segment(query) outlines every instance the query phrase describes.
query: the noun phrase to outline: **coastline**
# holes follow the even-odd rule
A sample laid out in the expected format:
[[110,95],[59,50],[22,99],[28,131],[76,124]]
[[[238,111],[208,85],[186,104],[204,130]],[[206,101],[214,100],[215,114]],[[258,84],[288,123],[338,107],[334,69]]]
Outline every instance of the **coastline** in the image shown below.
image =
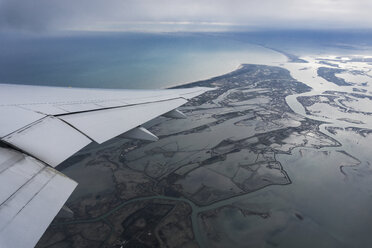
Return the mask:
[[204,82],[217,79],[231,74],[243,68],[245,64],[243,63],[241,64],[240,64],[234,69],[222,74],[214,76],[208,78],[190,82],[180,83],[171,84],[161,89],[171,89],[184,88],[188,88],[197,83]]
[[[164,89],[169,89],[186,88],[193,87],[202,82],[206,82],[208,81],[220,79],[223,77],[231,75],[231,74],[236,72],[243,68],[244,68],[245,65],[254,65],[277,66],[283,68],[285,68],[279,65],[281,64],[275,65],[267,64],[245,63],[241,63],[234,69],[222,74],[210,77],[211,78],[202,79],[195,81],[191,82],[179,83],[171,84],[163,88]],[[287,59],[286,63],[308,63],[307,61],[302,59],[298,56],[278,49],[263,45],[264,44],[254,44],[270,50],[277,53],[284,55]]]

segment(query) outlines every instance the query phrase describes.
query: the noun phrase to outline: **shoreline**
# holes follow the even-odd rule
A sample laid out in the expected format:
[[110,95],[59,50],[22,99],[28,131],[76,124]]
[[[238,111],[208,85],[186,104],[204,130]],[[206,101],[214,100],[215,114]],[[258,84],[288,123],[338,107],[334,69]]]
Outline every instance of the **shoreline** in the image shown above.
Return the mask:
[[225,73],[214,76],[204,79],[202,79],[190,82],[181,83],[177,83],[168,85],[161,89],[172,89],[183,88],[183,86],[188,86],[185,88],[191,87],[188,85],[202,82],[209,81],[214,79],[224,77],[222,76],[228,75],[239,70],[243,68],[246,64],[242,63],[237,66],[236,67],[236,68]]
[[[258,65],[273,66],[277,66],[285,69],[286,68],[279,65],[281,64],[275,65],[263,64],[243,63],[241,63],[234,69],[225,73],[210,77],[211,78],[201,79],[196,81],[183,83],[179,83],[171,84],[161,89],[173,89],[182,88],[186,87],[187,88],[198,83],[214,80],[219,79],[230,74],[240,70],[241,69],[245,67],[243,66],[250,65]],[[288,60],[284,63],[304,63],[304,64],[308,63],[307,61],[302,59],[298,56],[293,54],[288,53],[284,51],[270,47],[260,44],[254,44],[256,45],[284,55],[287,59]]]

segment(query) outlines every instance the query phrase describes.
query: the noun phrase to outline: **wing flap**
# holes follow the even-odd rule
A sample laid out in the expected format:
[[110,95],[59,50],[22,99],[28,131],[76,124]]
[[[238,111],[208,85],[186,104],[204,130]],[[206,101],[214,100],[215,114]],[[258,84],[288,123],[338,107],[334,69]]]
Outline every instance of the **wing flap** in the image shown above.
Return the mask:
[[1,187],[0,196],[0,202],[3,203],[15,193],[18,189],[24,185],[33,177],[41,171],[45,167],[38,163],[31,163],[24,158],[12,164],[0,174],[0,189]]
[[142,124],[170,111],[188,102],[182,98],[170,100],[130,106],[96,111],[59,116],[63,120],[76,128],[98,143],[102,143],[110,139],[137,127]]
[[[15,151],[4,148],[0,148],[0,158],[8,158],[2,163],[9,163],[9,158],[14,158],[21,156],[21,160],[15,159],[13,164],[0,174],[1,193],[0,210],[0,247],[8,248],[15,247],[34,247],[50,223],[59,211],[74,189],[77,183],[61,174],[57,171],[32,158]],[[5,192],[3,188],[14,184],[15,181],[19,182],[16,187]],[[12,172],[7,174],[3,172]]]
[[43,168],[23,185],[14,192],[14,194],[1,204],[0,219],[1,221],[0,226],[0,230],[3,230],[16,216],[32,199],[37,193],[43,189],[43,188],[56,174],[49,171],[47,167],[43,166]]
[[57,118],[50,116],[48,116],[26,127],[3,138],[2,140],[7,143],[19,148],[46,163],[54,167],[56,166],[85,146],[91,142],[91,140],[81,133],[69,125]]

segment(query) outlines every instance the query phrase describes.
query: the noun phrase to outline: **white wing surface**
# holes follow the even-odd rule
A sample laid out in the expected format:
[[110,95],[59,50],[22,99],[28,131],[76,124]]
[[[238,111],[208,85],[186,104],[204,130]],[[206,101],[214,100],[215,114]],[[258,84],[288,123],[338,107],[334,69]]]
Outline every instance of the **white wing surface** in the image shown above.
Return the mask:
[[141,125],[161,115],[182,119],[184,115],[175,109],[186,103],[188,99],[195,97],[211,89],[198,87],[194,88],[162,90],[112,90],[68,88],[14,85],[0,84],[0,226],[0,247],[33,247],[37,242],[77,185],[77,183],[58,172],[53,168],[91,142],[102,143],[123,133],[125,137],[152,140],[157,140],[156,136],[145,129]]

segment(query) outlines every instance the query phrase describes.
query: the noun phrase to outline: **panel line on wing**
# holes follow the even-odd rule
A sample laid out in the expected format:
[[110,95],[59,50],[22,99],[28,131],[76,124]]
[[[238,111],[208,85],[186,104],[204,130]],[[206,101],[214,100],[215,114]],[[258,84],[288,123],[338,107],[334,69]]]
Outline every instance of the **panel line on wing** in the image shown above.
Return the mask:
[[52,115],[56,117],[69,115],[85,113],[93,112],[98,111],[116,109],[121,108],[130,107],[155,103],[165,102],[178,99],[182,99],[187,100],[187,98],[181,97],[173,97],[175,98],[170,98],[163,100],[154,101],[137,103],[135,104],[128,104],[119,106],[109,107],[103,107],[105,108],[86,110],[73,112],[60,114]]
[[2,173],[16,163],[25,158],[24,157],[22,154],[14,154],[14,156],[13,156],[7,160],[1,163],[0,166],[0,174]]
[[[0,211],[3,204],[4,204],[15,195],[26,185],[32,180],[40,173],[48,167],[44,166],[41,169],[34,174],[24,183],[15,191],[4,200],[0,204]],[[24,159],[26,159],[25,157]]]
[[[52,176],[48,178],[46,182],[35,192],[13,216],[6,222],[8,223],[0,223],[3,225],[0,229],[0,232],[5,229],[7,225],[13,221],[19,213],[21,213],[30,202],[47,186],[56,175],[57,174],[53,174]],[[1,208],[15,197],[16,197],[16,194],[21,191],[28,185],[32,184],[37,176],[39,176],[43,171],[47,171],[49,168],[45,166],[42,170],[41,170],[35,175],[25,184],[15,192],[13,193],[11,197],[9,197],[6,201],[1,204],[0,205],[0,210],[1,212]]]
[[87,138],[91,140],[93,143],[94,139],[92,138],[84,132],[83,131],[78,129],[77,127],[73,125],[61,118],[58,118],[58,116],[55,117],[57,118],[64,123],[77,131],[83,135]]
[[25,130],[34,125],[35,125],[40,122],[44,119],[48,118],[50,116],[45,116],[41,118],[26,125],[18,129],[13,131],[2,137],[0,137],[1,141],[5,142],[3,143],[10,144],[4,140],[4,138],[9,137],[17,133],[20,133]]

